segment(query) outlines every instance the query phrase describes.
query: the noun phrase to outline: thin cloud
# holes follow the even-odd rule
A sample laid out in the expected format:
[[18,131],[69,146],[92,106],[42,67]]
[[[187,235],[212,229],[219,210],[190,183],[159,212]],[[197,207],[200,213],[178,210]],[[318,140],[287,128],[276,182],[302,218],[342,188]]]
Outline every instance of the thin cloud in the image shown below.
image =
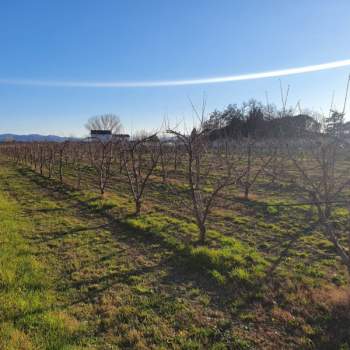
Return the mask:
[[321,64],[285,69],[254,73],[216,77],[179,80],[137,81],[126,81],[104,82],[76,81],[63,81],[12,79],[0,79],[0,85],[6,85],[34,86],[53,87],[89,88],[142,88],[163,87],[180,86],[210,84],[215,84],[239,81],[262,79],[308,73],[339,68],[342,67],[350,66],[350,59],[345,59],[347,60],[335,61]]

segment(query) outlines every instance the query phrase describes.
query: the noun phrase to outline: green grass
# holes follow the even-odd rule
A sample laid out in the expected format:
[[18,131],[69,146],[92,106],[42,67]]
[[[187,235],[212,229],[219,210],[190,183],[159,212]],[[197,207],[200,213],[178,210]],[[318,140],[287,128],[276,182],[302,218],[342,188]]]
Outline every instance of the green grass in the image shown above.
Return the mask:
[[[5,349],[109,349],[254,349],[258,348],[309,349],[335,349],[346,346],[350,337],[349,304],[347,298],[349,278],[336,256],[332,246],[318,230],[308,232],[304,217],[307,208],[273,207],[289,201],[268,193],[248,202],[236,200],[229,206],[218,206],[209,220],[208,239],[206,246],[196,244],[198,235],[196,226],[185,211],[177,210],[170,199],[160,191],[158,182],[148,188],[145,210],[140,217],[132,217],[133,205],[123,182],[113,181],[104,199],[99,198],[98,193],[90,183],[86,182],[83,191],[75,191],[70,187],[45,178],[27,169],[17,168],[9,163],[1,162],[0,175],[1,220],[0,233],[1,286],[0,317],[1,322],[0,347],[4,344]],[[340,226],[349,218],[344,209],[337,211]]]
[[57,303],[57,296],[52,285],[52,281],[48,275],[46,267],[35,257],[36,253],[34,248],[26,242],[23,236],[34,229],[29,218],[20,215],[20,207],[5,193],[0,191],[0,240],[1,244],[0,261],[0,343],[2,349],[77,349],[80,331],[82,326],[73,316],[69,315],[55,307]]
[[[16,217],[23,227],[14,226],[13,230],[19,237],[9,234],[12,250],[5,250],[9,256],[23,255],[19,249],[18,238],[28,250],[26,256],[31,259],[37,259],[35,271],[31,271],[31,283],[22,299],[15,295],[12,300],[20,305],[30,304],[30,310],[24,309],[17,315],[18,307],[14,307],[13,313],[9,314],[3,328],[2,341],[8,349],[29,349],[30,345],[23,345],[22,337],[26,337],[28,344],[32,344],[32,349],[67,349],[76,347],[98,349],[157,349],[166,348],[181,349],[224,348],[235,341],[240,342],[240,336],[232,332],[233,323],[228,334],[216,333],[216,326],[224,317],[208,297],[205,284],[199,287],[199,296],[188,298],[196,282],[192,276],[182,275],[183,271],[174,261],[175,251],[156,236],[143,237],[128,223],[111,222],[104,216],[113,206],[93,201],[88,205],[79,204],[86,196],[68,192],[58,188],[56,192],[46,191],[41,177],[35,178],[41,183],[34,183],[11,168],[2,168],[0,175],[2,187],[1,193],[14,198],[11,222]],[[45,286],[39,288],[34,282],[34,276]],[[11,264],[1,269],[11,275]],[[38,305],[31,303],[32,296],[37,294]],[[208,316],[217,313],[215,319]],[[19,284],[18,289],[22,290],[23,286]]]

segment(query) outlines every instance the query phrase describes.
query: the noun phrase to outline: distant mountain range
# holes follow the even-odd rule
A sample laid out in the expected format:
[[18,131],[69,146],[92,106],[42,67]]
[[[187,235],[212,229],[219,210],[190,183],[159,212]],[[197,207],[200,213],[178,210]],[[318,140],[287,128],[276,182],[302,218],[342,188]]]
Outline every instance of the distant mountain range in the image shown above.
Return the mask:
[[63,142],[69,140],[75,140],[78,138],[68,137],[64,137],[53,135],[28,134],[28,135],[7,134],[0,134],[0,142],[9,141],[27,142],[36,141],[42,141],[59,142]]

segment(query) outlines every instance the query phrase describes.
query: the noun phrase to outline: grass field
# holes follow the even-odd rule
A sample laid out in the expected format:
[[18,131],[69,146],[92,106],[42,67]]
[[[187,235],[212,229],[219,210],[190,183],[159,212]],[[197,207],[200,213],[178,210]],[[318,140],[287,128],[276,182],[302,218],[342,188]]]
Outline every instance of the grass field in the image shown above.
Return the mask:
[[[262,186],[250,203],[235,201],[231,206],[215,210],[210,222],[207,247],[186,244],[197,233],[193,223],[184,219],[160,192],[151,186],[152,200],[148,201],[145,212],[138,218],[131,216],[133,206],[119,182],[115,183],[116,188],[101,199],[93,186],[85,186],[83,191],[77,191],[41,176],[28,169],[17,167],[6,161],[0,161],[0,348],[9,349],[306,349],[350,349],[350,305],[349,278],[334,252],[331,244],[305,220],[306,208],[281,207],[270,205],[287,203],[287,198],[273,199]],[[339,210],[339,226],[349,219],[346,211]]]

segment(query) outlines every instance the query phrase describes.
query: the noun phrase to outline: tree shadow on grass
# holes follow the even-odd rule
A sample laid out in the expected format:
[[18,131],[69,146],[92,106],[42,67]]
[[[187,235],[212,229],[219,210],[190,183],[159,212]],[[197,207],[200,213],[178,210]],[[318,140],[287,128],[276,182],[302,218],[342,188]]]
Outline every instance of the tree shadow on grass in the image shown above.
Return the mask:
[[72,236],[80,234],[85,231],[95,230],[102,229],[106,228],[108,226],[105,224],[100,224],[102,225],[98,225],[79,227],[73,227],[69,229],[50,232],[46,233],[47,232],[40,233],[40,237],[34,237],[36,238],[32,239],[38,243],[43,243],[63,238],[68,236]]
[[[106,220],[106,224],[99,227],[108,230],[122,242],[130,248],[142,249],[142,253],[150,257],[161,250],[166,253],[166,258],[162,258],[160,262],[153,266],[142,266],[130,271],[124,272],[120,271],[107,273],[105,275],[74,282],[69,287],[79,290],[85,290],[80,295],[80,301],[94,300],[109,288],[121,283],[128,283],[131,276],[141,277],[150,273],[156,273],[161,269],[166,272],[158,279],[158,283],[168,287],[175,293],[181,293],[178,287],[181,284],[190,285],[215,297],[213,302],[218,309],[227,311],[227,305],[235,299],[241,299],[241,304],[239,312],[249,308],[253,301],[259,299],[265,288],[267,283],[272,283],[277,267],[282,264],[301,237],[311,232],[314,228],[313,224],[290,239],[271,264],[264,277],[255,284],[248,287],[240,284],[234,284],[223,287],[217,284],[208,273],[203,270],[193,269],[188,264],[188,257],[180,253],[164,239],[154,232],[134,228],[124,221],[115,217],[108,208],[99,208],[98,212],[92,204],[99,196],[85,201],[78,198],[76,191],[63,186],[30,171],[23,170],[22,173],[39,186],[47,189],[65,199],[75,203],[71,206],[76,208],[83,217],[91,217],[91,213]],[[261,211],[262,207],[260,203],[241,201]],[[48,239],[60,238],[68,232],[56,232]],[[78,234],[88,228],[83,228],[69,233]],[[263,210],[267,209],[263,205]]]
[[[170,283],[172,279],[176,281],[180,280],[197,283],[199,288],[204,289],[210,292],[216,292],[223,296],[227,294],[231,295],[233,289],[228,287],[228,292],[221,286],[216,285],[211,277],[203,271],[198,271],[188,266],[188,256],[178,251],[162,237],[152,231],[139,229],[131,226],[126,222],[120,219],[115,217],[110,213],[109,208],[100,208],[97,212],[95,206],[90,204],[101,197],[98,197],[86,200],[80,200],[76,195],[77,191],[67,188],[53,179],[48,179],[28,169],[20,169],[19,172],[41,187],[48,189],[52,193],[58,193],[66,199],[75,202],[74,207],[84,216],[88,217],[92,212],[102,218],[107,219],[108,228],[114,235],[118,234],[118,239],[131,246],[137,246],[147,250],[148,255],[159,252],[159,249],[168,250],[169,254],[175,257],[166,261],[169,268],[168,276],[166,282]],[[65,233],[55,233],[59,236]]]

